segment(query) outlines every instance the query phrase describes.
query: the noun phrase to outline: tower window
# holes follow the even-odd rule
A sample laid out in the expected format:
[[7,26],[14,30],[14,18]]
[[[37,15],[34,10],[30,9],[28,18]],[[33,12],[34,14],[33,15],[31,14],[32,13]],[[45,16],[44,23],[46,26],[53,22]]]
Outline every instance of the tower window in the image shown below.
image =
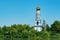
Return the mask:
[[37,26],[39,24],[38,20],[37,22]]

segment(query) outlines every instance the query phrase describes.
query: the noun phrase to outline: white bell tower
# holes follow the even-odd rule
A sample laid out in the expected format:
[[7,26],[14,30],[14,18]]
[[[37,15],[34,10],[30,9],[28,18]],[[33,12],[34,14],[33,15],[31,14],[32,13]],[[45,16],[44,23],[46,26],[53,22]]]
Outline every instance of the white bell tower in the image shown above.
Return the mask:
[[42,30],[41,24],[40,15],[40,9],[39,5],[36,9],[36,16],[35,23],[35,27],[34,25],[35,30],[40,31]]

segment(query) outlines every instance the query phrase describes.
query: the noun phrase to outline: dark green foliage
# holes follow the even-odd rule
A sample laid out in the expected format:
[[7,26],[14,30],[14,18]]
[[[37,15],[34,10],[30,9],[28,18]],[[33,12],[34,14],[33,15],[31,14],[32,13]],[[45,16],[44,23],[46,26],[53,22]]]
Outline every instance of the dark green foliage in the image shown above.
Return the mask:
[[56,20],[51,26],[51,31],[53,32],[60,33],[60,21],[58,21]]
[[46,26],[46,30],[45,32],[43,27],[42,26],[43,30],[40,32],[39,32],[35,30],[34,31],[34,26],[30,27],[29,25],[23,24],[25,25],[19,24],[16,25],[16,24],[9,26],[4,25],[2,28],[0,26],[0,40],[5,40],[3,39],[8,40],[60,40],[60,22],[59,21],[55,21],[51,26],[50,28],[48,24]]

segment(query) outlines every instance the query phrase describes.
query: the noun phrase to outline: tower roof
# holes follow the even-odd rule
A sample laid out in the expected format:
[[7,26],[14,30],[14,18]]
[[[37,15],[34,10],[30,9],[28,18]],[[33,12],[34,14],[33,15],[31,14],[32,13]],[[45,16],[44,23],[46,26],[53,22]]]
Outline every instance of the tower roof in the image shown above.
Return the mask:
[[36,10],[40,10],[40,8],[41,7],[37,6]]

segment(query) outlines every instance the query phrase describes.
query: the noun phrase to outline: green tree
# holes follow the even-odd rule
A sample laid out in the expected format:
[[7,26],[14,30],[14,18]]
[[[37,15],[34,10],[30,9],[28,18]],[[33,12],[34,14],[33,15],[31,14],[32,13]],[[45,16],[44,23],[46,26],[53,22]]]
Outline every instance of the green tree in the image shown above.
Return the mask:
[[46,24],[46,31],[50,31],[50,28],[48,24]]
[[55,22],[51,25],[51,29],[54,33],[55,32],[59,33],[60,31],[60,21],[56,21],[58,20],[54,21]]

